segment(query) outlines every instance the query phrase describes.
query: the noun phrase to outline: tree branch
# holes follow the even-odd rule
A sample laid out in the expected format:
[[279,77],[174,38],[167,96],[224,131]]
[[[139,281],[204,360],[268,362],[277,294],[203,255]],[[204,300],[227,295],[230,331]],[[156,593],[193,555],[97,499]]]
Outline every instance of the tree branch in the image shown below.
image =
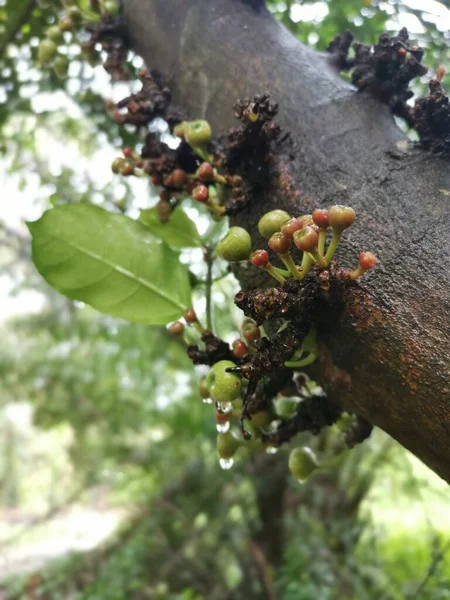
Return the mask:
[[[295,141],[295,160],[280,162],[277,176],[238,221],[250,229],[256,245],[261,242],[255,227],[260,215],[275,206],[300,214],[318,206],[339,202],[353,206],[359,216],[338,257],[345,267],[355,264],[359,250],[374,250],[381,264],[361,285],[349,290],[344,313],[319,332],[322,357],[313,371],[318,380],[326,386],[332,400],[387,431],[450,482],[450,455],[447,448],[450,431],[450,273],[446,266],[450,259],[450,217],[449,213],[450,173],[447,160],[405,146],[405,137],[396,126],[387,108],[364,93],[356,93],[328,64],[326,58],[301,44],[265,11],[237,0],[125,0],[125,12],[131,41],[150,67],[157,68],[167,77],[175,99],[193,118],[206,117],[218,134],[234,124],[231,106],[235,98],[268,91],[280,106],[279,120]],[[251,286],[252,281],[242,279],[243,285]]]

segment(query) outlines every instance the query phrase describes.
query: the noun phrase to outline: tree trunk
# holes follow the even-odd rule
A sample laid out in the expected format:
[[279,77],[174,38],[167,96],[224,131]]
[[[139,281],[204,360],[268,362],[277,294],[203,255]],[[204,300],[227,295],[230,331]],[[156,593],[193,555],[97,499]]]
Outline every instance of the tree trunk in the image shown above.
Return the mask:
[[281,166],[278,177],[238,220],[249,228],[255,241],[260,242],[255,227],[260,215],[277,206],[298,214],[337,202],[351,205],[357,212],[357,221],[340,247],[339,260],[344,266],[354,266],[360,250],[373,250],[381,261],[373,273],[348,292],[343,313],[322,336],[320,361],[314,372],[334,400],[385,430],[450,482],[450,453],[447,448],[450,430],[450,340],[448,320],[450,312],[449,290],[450,172],[448,161],[418,149],[406,148],[405,137],[384,105],[344,83],[322,55],[302,45],[270,15],[258,0],[125,0],[125,11],[131,42],[150,68],[157,68],[166,76],[176,103],[184,107],[191,118],[207,117],[216,133],[222,133],[235,124],[231,105],[238,98],[268,91],[280,106],[278,121],[295,141],[295,158]]

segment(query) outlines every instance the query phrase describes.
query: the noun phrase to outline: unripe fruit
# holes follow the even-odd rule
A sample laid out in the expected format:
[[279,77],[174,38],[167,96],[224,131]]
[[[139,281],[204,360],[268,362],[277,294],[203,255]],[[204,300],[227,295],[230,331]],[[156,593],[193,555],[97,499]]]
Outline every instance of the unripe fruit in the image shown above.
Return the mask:
[[329,221],[328,210],[324,209],[315,209],[312,214],[312,218],[315,224],[316,225],[321,229],[326,229],[329,225]]
[[366,271],[374,267],[377,263],[377,259],[376,257],[373,253],[369,252],[362,252],[359,257],[359,264],[361,268],[365,271]]
[[207,202],[209,195],[208,189],[207,186],[203,185],[198,185],[193,189],[192,194],[193,199],[196,201],[203,203]]
[[230,418],[231,414],[232,413],[226,413],[218,411],[216,411],[215,415],[215,419],[217,424],[222,425],[228,422]]
[[196,172],[196,175],[199,180],[206,182],[210,182],[214,181],[215,176],[214,171],[214,169],[211,164],[207,163],[208,162],[203,162],[198,168]]
[[200,396],[203,400],[210,397],[210,393],[208,385],[206,376],[201,378],[200,382],[198,387]]
[[72,20],[69,16],[65,16],[60,19],[60,20],[58,24],[58,27],[61,32],[69,32],[73,30],[74,24]]
[[106,0],[104,4],[105,9],[106,13],[113,15],[117,15],[120,11],[120,7],[118,3],[114,0]]
[[283,397],[275,402],[275,408],[276,412],[280,417],[287,418],[291,417],[296,409],[298,403],[295,399],[291,398],[285,398]]
[[186,123],[184,122],[182,122],[178,124],[173,128],[173,134],[177,137],[184,139]]
[[131,158],[133,154],[133,151],[131,147],[125,146],[122,151],[123,151],[123,155],[127,158]]
[[281,232],[286,238],[292,239],[294,233],[299,230],[303,227],[301,219],[294,217],[284,223],[281,228]]
[[61,32],[57,26],[52,26],[46,31],[46,35],[48,39],[58,44],[62,42],[63,40],[63,36]]
[[251,424],[257,427],[264,427],[271,423],[273,419],[272,420],[272,415],[267,411],[260,411],[260,412],[253,414],[250,421]]
[[40,43],[39,47],[38,56],[39,60],[42,65],[48,65],[52,62],[56,55],[57,51],[57,46],[53,41],[49,39],[45,39]]
[[246,354],[248,349],[245,343],[241,340],[235,340],[232,345],[233,353],[237,358],[242,358]]
[[195,310],[192,308],[188,308],[184,313],[184,319],[185,319],[187,323],[191,324],[197,321],[198,319]]
[[261,335],[260,330],[258,326],[254,321],[250,319],[246,319],[242,326],[242,332],[244,337],[248,343],[252,343],[260,339]]
[[290,248],[291,243],[290,239],[280,232],[275,232],[271,237],[268,242],[269,247],[275,252],[283,255],[288,253]]
[[282,210],[277,209],[267,213],[259,220],[258,225],[258,229],[260,233],[264,238],[268,239],[275,233],[279,231],[284,223],[290,219],[290,215],[286,212]]
[[251,252],[251,238],[249,233],[245,229],[236,226],[230,228],[224,238],[220,240],[217,246],[217,254],[227,261],[232,262],[248,260]]
[[178,336],[183,334],[184,330],[184,326],[182,322],[178,321],[171,324],[168,329],[171,334],[175,336]]
[[120,172],[122,176],[130,176],[134,174],[134,166],[133,164],[129,162],[125,162],[125,163]]
[[328,211],[329,223],[332,228],[337,230],[342,231],[352,225],[355,219],[356,214],[353,208],[341,205],[335,205],[330,207]]
[[306,481],[311,474],[318,466],[317,459],[311,449],[307,447],[299,447],[301,448],[296,448],[290,453],[288,466],[292,474],[298,481],[302,482]]
[[217,438],[217,451],[220,457],[224,459],[228,459],[233,457],[240,445],[240,441],[233,436],[230,432],[219,434]]
[[310,226],[308,226],[296,232],[293,237],[294,242],[297,247],[304,252],[309,252],[317,247],[318,241],[318,236],[317,232]]
[[67,77],[69,67],[69,63],[68,59],[64,56],[58,56],[55,61],[53,65],[53,67],[54,71],[58,78],[63,79]]
[[262,268],[266,267],[269,263],[269,256],[267,251],[262,249],[257,249],[259,250],[254,251],[251,256],[250,259],[253,265]]
[[214,401],[221,402],[230,402],[239,396],[241,388],[241,378],[234,373],[230,373],[226,371],[227,368],[231,368],[237,366],[231,361],[222,360],[212,366],[210,371],[207,376],[207,382],[210,392],[211,397]]
[[178,168],[173,171],[171,175],[172,177],[172,183],[173,187],[178,188],[182,188],[185,182],[187,177],[186,172],[182,169]]
[[314,226],[314,222],[311,214],[307,214],[299,217],[298,218],[303,228],[307,226]]
[[124,166],[125,166],[126,162],[123,158],[119,157],[115,159],[111,165],[111,169],[113,173],[118,174]]
[[197,121],[186,122],[184,129],[184,135],[186,140],[191,146],[195,147],[199,146],[203,146],[209,143],[211,139],[212,135],[211,128],[209,124],[206,120],[195,120]]

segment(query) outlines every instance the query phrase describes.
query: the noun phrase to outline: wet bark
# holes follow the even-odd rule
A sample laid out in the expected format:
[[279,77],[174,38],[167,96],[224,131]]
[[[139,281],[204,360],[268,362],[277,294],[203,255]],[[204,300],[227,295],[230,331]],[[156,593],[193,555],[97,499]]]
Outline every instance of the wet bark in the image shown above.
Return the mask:
[[[256,1],[230,0],[124,0],[125,12],[132,44],[150,68],[157,68],[166,76],[176,102],[184,107],[191,118],[207,117],[216,133],[224,133],[234,122],[231,105],[239,97],[267,91],[280,104],[279,122],[295,141],[295,159],[283,163],[271,186],[239,218],[259,241],[255,226],[262,213],[279,206],[300,215],[312,208],[338,202],[353,206],[359,216],[338,253],[342,265],[354,267],[360,250],[373,250],[381,261],[375,271],[347,294],[344,313],[321,333],[321,356],[314,373],[336,402],[385,430],[450,482],[450,335],[449,326],[450,304],[450,161],[409,147],[387,108],[364,93],[356,93],[329,65],[326,57],[302,45]],[[247,275],[243,275],[243,285],[252,285]]]

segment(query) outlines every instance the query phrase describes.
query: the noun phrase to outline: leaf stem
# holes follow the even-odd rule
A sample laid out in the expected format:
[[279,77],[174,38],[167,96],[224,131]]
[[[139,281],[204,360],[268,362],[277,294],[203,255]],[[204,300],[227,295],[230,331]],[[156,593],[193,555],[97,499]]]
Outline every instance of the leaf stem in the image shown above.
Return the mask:
[[213,331],[213,312],[212,301],[213,267],[214,259],[212,250],[211,246],[206,246],[204,254],[204,259],[207,267],[205,295],[206,301],[206,326],[209,331]]

